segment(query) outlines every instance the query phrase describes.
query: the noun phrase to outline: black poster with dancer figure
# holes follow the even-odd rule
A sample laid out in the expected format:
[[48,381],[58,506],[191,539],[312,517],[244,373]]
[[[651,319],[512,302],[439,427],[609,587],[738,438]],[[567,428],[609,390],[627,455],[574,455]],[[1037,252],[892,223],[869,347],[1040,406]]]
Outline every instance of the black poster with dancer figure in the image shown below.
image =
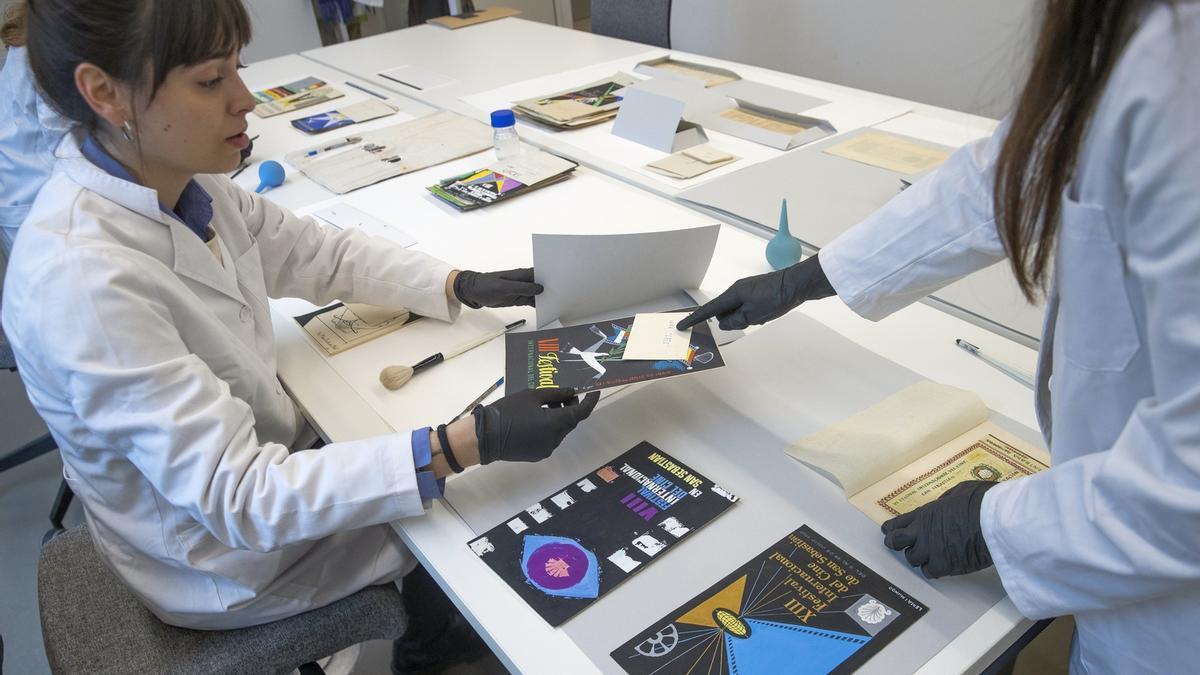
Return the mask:
[[703,322],[693,327],[687,358],[674,360],[622,360],[634,317],[625,317],[587,324],[519,333],[510,333],[505,336],[505,392],[510,394],[526,389],[572,387],[581,392],[686,374],[722,367],[724,362],[707,323]]

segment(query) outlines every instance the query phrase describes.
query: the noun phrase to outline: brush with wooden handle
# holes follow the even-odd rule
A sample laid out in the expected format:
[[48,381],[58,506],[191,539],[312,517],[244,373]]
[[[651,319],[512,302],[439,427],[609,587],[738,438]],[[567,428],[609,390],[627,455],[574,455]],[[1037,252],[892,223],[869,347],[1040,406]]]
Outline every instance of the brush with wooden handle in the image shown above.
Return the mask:
[[403,366],[399,365],[386,367],[381,372],[379,378],[384,387],[394,391],[405,385],[416,373],[482,345],[511,330],[523,325],[527,322],[523,319],[506,326],[463,343],[443,352],[436,353],[420,361],[412,366]]

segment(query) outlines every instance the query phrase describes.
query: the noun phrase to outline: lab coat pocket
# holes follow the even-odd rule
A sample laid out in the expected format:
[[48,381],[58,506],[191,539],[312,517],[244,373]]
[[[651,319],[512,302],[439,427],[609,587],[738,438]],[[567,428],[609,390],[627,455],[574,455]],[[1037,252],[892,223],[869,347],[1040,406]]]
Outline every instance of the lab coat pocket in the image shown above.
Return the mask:
[[1083,370],[1104,371],[1121,371],[1128,365],[1141,346],[1126,285],[1124,257],[1120,245],[1113,238],[1107,215],[1103,207],[1073,201],[1064,195],[1058,256],[1056,260],[1059,289],[1061,320],[1057,328],[1063,339],[1065,359]]

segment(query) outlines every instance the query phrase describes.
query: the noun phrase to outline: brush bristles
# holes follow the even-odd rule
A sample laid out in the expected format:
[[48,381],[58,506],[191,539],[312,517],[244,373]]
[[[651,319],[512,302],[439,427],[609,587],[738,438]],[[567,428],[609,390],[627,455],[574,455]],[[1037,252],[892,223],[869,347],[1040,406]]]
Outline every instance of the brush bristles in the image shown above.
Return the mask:
[[390,390],[397,390],[407,383],[412,377],[414,373],[413,369],[408,366],[389,366],[382,370],[379,377],[380,381],[384,387]]

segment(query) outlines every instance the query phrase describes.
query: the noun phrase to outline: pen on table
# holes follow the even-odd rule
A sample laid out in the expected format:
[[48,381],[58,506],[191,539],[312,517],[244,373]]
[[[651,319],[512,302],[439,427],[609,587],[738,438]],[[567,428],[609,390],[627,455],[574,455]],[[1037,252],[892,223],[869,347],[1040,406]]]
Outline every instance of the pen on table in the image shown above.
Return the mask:
[[346,85],[380,99],[386,100],[387,97],[369,89],[365,87],[361,86],[349,81],[345,81]]
[[309,150],[306,154],[306,156],[313,156],[317,154],[327,152],[361,142],[362,137],[358,136],[351,136],[346,138],[342,141],[320,149]]
[[980,359],[1014,379],[1032,389],[1035,389],[1035,383],[1032,375],[1021,369],[1008,364],[985,353],[977,346],[963,339],[956,339],[955,342],[960,348]]
[[525,324],[526,320],[522,319],[441,352],[436,353],[411,366],[396,365],[387,367],[382,370],[379,377],[381,383],[389,390],[394,390],[398,389],[408,382],[414,374],[486,343],[497,337]]
[[469,404],[453,419],[456,420],[471,412],[477,405],[481,404],[484,400],[501,386],[504,382],[504,377],[502,376]]

